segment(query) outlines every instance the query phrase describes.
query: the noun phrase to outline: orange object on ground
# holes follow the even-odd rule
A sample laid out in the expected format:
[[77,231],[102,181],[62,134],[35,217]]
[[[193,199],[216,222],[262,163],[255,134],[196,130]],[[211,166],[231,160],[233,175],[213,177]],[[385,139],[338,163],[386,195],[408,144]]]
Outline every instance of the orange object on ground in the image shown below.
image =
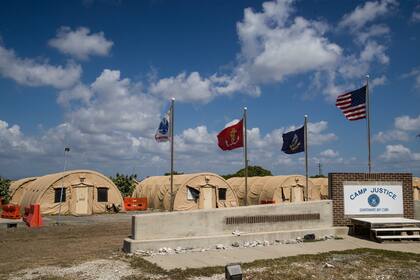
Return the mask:
[[2,212],[1,217],[7,219],[20,219],[21,217],[20,210],[20,206],[15,204],[7,204],[2,206]]
[[260,204],[275,204],[275,201],[273,200],[261,200]]
[[25,213],[23,219],[23,220],[27,225],[29,227],[41,227],[43,224],[41,215],[40,210],[40,205],[38,204],[31,204],[30,207],[25,207]]
[[126,211],[142,211],[147,210],[147,198],[143,197],[144,198],[139,198],[125,197],[124,200],[124,206]]

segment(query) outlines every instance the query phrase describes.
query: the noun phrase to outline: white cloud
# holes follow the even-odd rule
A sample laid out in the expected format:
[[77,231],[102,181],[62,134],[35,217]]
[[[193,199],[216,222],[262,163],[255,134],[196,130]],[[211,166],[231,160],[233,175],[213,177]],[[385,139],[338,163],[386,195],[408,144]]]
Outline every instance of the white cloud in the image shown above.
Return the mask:
[[193,72],[190,74],[182,73],[175,77],[163,78],[156,82],[151,84],[150,88],[150,92],[153,94],[165,97],[167,99],[174,97],[179,101],[202,102],[207,102],[215,97],[215,93],[212,88],[212,84],[210,80],[205,78],[202,78],[198,72]]
[[419,116],[412,118],[408,116],[402,116],[395,118],[395,119],[394,123],[396,128],[401,130],[408,131],[420,131],[420,114]]
[[0,155],[5,158],[14,158],[24,156],[22,155],[35,154],[41,152],[40,148],[36,144],[33,140],[24,136],[21,131],[19,125],[14,125],[10,126],[7,122],[0,120]]
[[381,131],[376,134],[373,138],[373,140],[378,142],[383,143],[394,141],[407,141],[409,140],[409,136],[406,132],[402,131],[395,129],[397,130],[391,130],[384,132]]
[[386,161],[405,160],[413,160],[417,161],[420,160],[420,153],[415,153],[410,150],[410,149],[400,144],[396,145],[387,145],[385,151],[380,157]]
[[292,5],[293,1],[288,1],[267,2],[263,3],[263,12],[254,12],[249,8],[245,10],[243,21],[239,22],[237,26],[239,38],[241,42],[241,60],[243,61],[236,70],[235,75],[255,84],[269,82],[280,81],[287,75],[303,73],[313,70],[328,67],[336,62],[341,53],[341,49],[338,45],[331,43],[324,35],[328,27],[325,23],[317,21],[310,21],[298,16],[294,18],[291,17],[293,9]]
[[327,149],[327,150],[322,151],[320,154],[321,157],[332,158],[338,157],[339,155],[339,153],[338,152],[331,149]]
[[369,84],[370,88],[373,88],[378,86],[383,85],[387,82],[387,80],[386,76],[382,75],[382,76],[374,78]]
[[367,40],[375,37],[388,36],[391,31],[389,27],[383,24],[376,24],[366,28],[366,30],[361,30],[354,34],[357,36],[357,39],[360,44],[365,44]]
[[113,45],[112,41],[106,39],[103,32],[93,33],[90,34],[90,30],[85,27],[80,27],[73,31],[71,28],[63,26],[57,32],[57,36],[48,42],[50,46],[57,49],[61,52],[72,56],[82,60],[88,59],[90,55],[91,56],[97,55],[98,56],[104,56],[108,55]]
[[120,71],[111,70],[105,69],[95,82],[91,84],[90,89],[93,93],[89,104],[67,113],[66,117],[77,125],[83,132],[96,133],[103,133],[116,131],[125,132],[143,132],[153,130],[158,123],[160,101],[148,94],[142,93],[141,88],[134,84],[128,79],[124,79],[120,78]]
[[320,122],[312,123],[308,123],[308,143],[314,145],[321,145],[328,142],[333,141],[337,139],[337,136],[333,133],[326,133],[325,130],[327,130],[328,126],[328,122],[326,121],[318,121]]
[[386,50],[385,46],[381,45],[376,42],[372,41],[368,41],[363,51],[361,52],[360,57],[362,61],[365,61],[369,62],[375,59],[376,58],[380,63],[384,64],[388,64],[389,62],[389,57],[385,54],[385,50]]
[[408,73],[403,74],[402,77],[402,78],[406,78],[413,77],[415,78],[415,85],[414,85],[416,89],[420,89],[420,70],[418,68],[414,68],[416,69],[413,69]]
[[353,29],[359,29],[366,25],[367,23],[375,20],[379,17],[387,14],[399,4],[394,0],[383,0],[381,1],[370,1],[366,2],[362,5],[357,6],[355,10],[348,14],[344,15],[339,25],[341,27],[347,27]]
[[29,86],[51,86],[60,89],[67,88],[77,83],[80,78],[82,71],[81,66],[70,62],[64,67],[51,65],[47,62],[36,61],[36,60],[25,58],[18,58],[13,50],[9,50],[0,45],[0,74],[8,78],[14,79],[17,83]]
[[76,85],[73,88],[60,91],[59,93],[58,100],[57,98],[58,103],[64,106],[68,106],[71,101],[81,100],[85,103],[89,103],[91,97],[92,97],[93,93],[90,88],[80,83]]

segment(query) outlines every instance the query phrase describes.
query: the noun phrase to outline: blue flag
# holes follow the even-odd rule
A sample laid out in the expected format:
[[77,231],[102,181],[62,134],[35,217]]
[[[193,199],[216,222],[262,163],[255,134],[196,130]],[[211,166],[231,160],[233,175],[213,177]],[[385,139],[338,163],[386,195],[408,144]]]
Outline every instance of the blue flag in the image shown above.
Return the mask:
[[302,127],[296,130],[285,133],[282,135],[283,139],[283,142],[282,151],[286,153],[287,154],[293,154],[301,152],[305,151],[304,150],[304,126],[302,126]]
[[170,131],[171,127],[170,120],[171,109],[169,109],[162,119],[157,130],[155,134],[155,138],[157,142],[166,142],[171,140],[170,137]]

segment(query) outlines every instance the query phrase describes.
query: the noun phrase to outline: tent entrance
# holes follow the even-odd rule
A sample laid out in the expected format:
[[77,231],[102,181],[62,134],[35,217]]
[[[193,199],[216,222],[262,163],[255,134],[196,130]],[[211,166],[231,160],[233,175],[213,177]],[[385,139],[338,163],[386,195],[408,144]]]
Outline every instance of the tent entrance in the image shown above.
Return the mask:
[[207,209],[216,208],[216,188],[212,186],[208,185],[204,186],[202,186],[200,192],[200,207],[198,208]]
[[88,197],[89,191],[88,186],[84,186],[82,187],[78,187],[74,188],[75,194],[75,209],[76,215],[85,215],[90,214],[89,208]]

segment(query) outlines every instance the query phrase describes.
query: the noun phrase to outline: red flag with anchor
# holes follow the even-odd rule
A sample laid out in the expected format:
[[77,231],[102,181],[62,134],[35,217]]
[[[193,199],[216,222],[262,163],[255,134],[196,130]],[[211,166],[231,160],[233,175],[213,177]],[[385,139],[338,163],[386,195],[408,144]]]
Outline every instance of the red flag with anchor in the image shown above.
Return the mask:
[[242,147],[244,146],[243,127],[243,119],[238,122],[238,123],[231,126],[227,127],[220,132],[217,136],[218,140],[218,145],[221,149],[225,151],[227,150],[231,150]]

